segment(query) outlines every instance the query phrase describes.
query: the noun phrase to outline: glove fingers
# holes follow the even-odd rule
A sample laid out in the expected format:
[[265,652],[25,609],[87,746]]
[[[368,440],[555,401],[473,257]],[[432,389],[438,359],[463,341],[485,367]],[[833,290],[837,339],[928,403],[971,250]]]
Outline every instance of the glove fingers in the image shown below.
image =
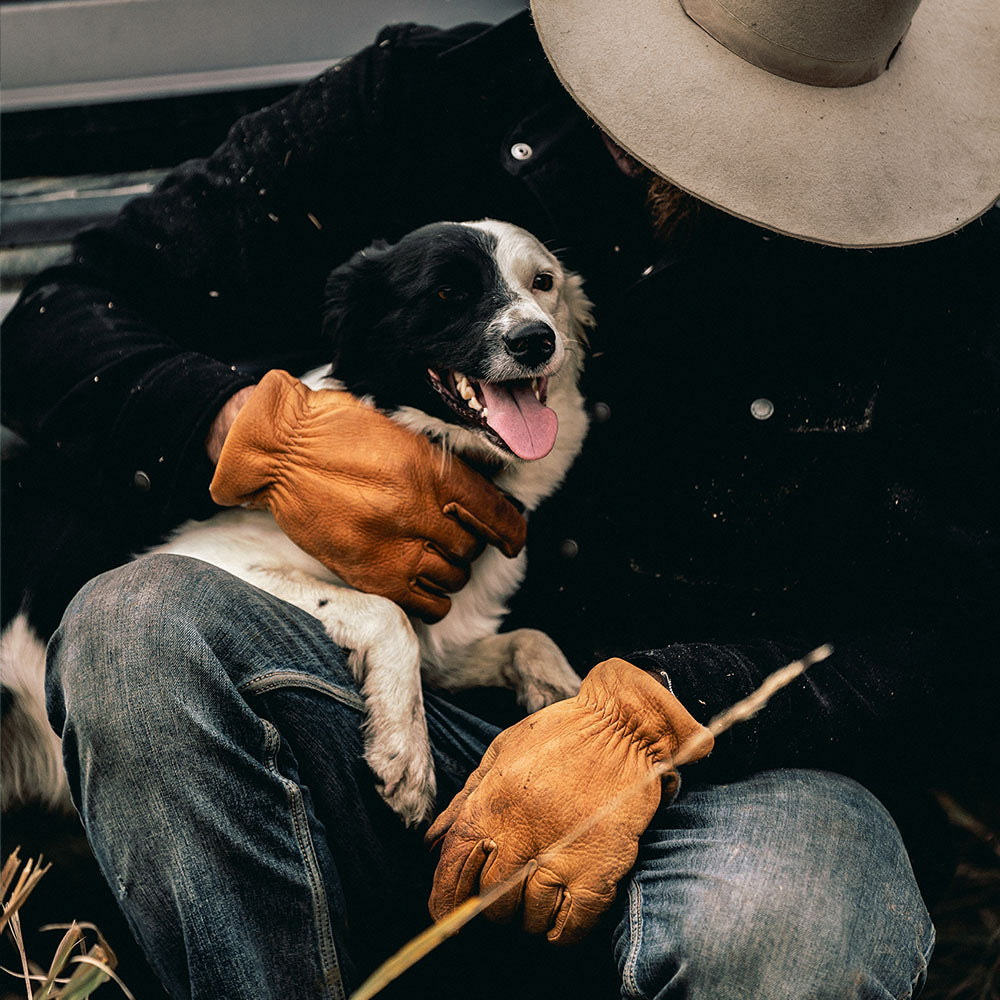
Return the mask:
[[414,578],[409,582],[409,586],[398,594],[385,593],[384,595],[399,604],[407,614],[418,617],[426,623],[431,624],[440,620],[447,614],[451,607],[451,600],[428,581],[420,578]]
[[597,923],[601,915],[610,905],[614,898],[614,892],[607,899],[585,889],[574,888],[566,888],[562,900],[551,929],[547,934],[547,939],[554,944],[566,945],[575,943],[584,937]]
[[426,832],[424,838],[425,846],[432,849],[439,846],[441,841],[449,831],[456,820],[470,792],[466,789],[462,789],[452,800],[448,806],[433,822]]
[[524,890],[524,928],[526,932],[534,934],[548,933],[554,926],[557,916],[561,909],[566,888],[562,880],[549,870],[544,868],[539,868],[527,878]]
[[451,913],[463,902],[477,892],[481,871],[497,848],[493,840],[456,836],[453,831],[445,839],[441,857],[435,871],[428,907],[433,919],[439,920]]
[[516,555],[523,547],[526,535],[526,522],[516,508],[497,491],[491,488],[491,494],[486,497],[487,503],[471,502],[480,498],[467,498],[466,503],[450,502],[443,507],[444,512],[499,549],[510,558]]
[[483,551],[488,540],[475,526],[460,522],[450,516],[447,506],[443,512],[443,516],[435,516],[432,522],[421,526],[421,530],[443,557],[458,565],[467,565],[476,559]]
[[515,853],[506,853],[494,844],[494,850],[482,868],[479,881],[480,892],[484,894],[504,882],[514,880],[508,889],[483,911],[487,918],[495,922],[506,923],[512,919],[521,905],[525,886],[526,870],[517,877],[525,865],[525,858]]
[[425,580],[430,586],[445,592],[453,593],[461,589],[469,580],[471,568],[468,562],[458,564],[449,560],[435,547],[430,543],[425,543],[416,565],[414,574],[418,580]]
[[679,773],[675,770],[666,773],[662,776],[661,783],[661,805],[670,805],[676,798],[679,792],[681,784],[681,779]]

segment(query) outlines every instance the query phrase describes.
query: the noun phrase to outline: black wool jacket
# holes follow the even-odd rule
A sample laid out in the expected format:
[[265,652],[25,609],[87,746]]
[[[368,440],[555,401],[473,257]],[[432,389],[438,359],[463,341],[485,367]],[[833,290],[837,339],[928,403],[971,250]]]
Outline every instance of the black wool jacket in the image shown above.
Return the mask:
[[[81,234],[71,263],[38,276],[4,327],[3,418],[32,444],[31,468],[7,478],[23,577],[60,604],[84,579],[188,516],[211,513],[204,434],[225,399],[273,366],[300,371],[327,358],[318,330],[326,272],[377,236],[392,240],[426,221],[494,216],[530,228],[584,276],[599,317],[584,382],[593,420],[585,450],[562,491],[530,519],[528,581],[516,599],[511,620],[550,631],[582,672],[607,655],[623,654],[660,676],[702,721],[754,689],[768,673],[820,643],[833,642],[837,653],[776,697],[766,711],[724,737],[698,772],[720,780],[779,765],[821,767],[852,775],[888,796],[932,774],[981,765],[976,729],[996,701],[998,368],[997,209],[952,237],[909,248],[857,252],[811,245],[721,217],[681,246],[659,245],[650,235],[641,187],[617,170],[594,126],[558,86],[525,14],[494,28],[474,24],[444,32],[410,25],[385,28],[375,44],[278,103],[238,121],[215,154],[177,167],[156,192],[133,201],[113,224]],[[34,519],[55,559],[22,542]]]

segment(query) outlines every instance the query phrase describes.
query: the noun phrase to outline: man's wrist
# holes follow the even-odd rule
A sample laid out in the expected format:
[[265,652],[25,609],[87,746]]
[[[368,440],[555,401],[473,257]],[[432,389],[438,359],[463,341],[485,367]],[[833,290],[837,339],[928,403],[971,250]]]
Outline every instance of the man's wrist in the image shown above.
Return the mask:
[[671,679],[669,673],[663,668],[657,665],[646,662],[634,664],[649,675],[669,691],[673,694],[674,693]]
[[695,760],[711,752],[713,741],[711,735],[688,711],[658,678],[627,660],[612,658],[594,667],[583,681],[578,699],[592,709],[605,716],[611,725],[618,727],[632,739],[642,744],[652,756],[664,761],[672,758],[679,748],[692,740],[697,741],[691,759]]
[[249,398],[256,386],[247,386],[240,390],[228,399],[218,413],[209,429],[205,439],[206,452],[213,465],[217,464],[224,443],[230,429],[238,414]]
[[630,653],[626,660],[652,677],[672,694],[676,694],[674,688],[672,676],[667,665],[658,654],[656,649]]

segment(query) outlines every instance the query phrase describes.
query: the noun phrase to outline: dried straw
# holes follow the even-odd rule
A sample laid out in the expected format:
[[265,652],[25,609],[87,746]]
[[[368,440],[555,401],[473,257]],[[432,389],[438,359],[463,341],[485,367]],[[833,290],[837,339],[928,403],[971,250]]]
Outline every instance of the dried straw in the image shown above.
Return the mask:
[[[352,995],[350,1000],[370,1000],[417,962],[458,931],[493,902],[526,879],[536,867],[563,850],[646,786],[658,780],[666,773],[697,757],[708,738],[705,732],[700,732],[679,747],[671,762],[658,765],[640,779],[629,785],[570,831],[543,854],[527,863],[506,880],[498,884],[485,894],[471,897],[452,913],[433,924],[405,945],[372,973]],[[825,644],[768,676],[759,688],[712,719],[706,728],[714,738],[740,722],[748,720],[764,708],[771,697],[813,665],[829,657],[833,651],[832,645]]]
[[[103,983],[113,979],[128,1000],[135,1000],[132,994],[114,971],[117,960],[113,952],[95,925],[84,922],[43,926],[41,931],[60,930],[65,931],[56,950],[47,973],[33,972],[25,951],[18,910],[51,865],[42,866],[42,860],[29,859],[22,868],[18,848],[14,848],[0,871],[0,899],[3,905],[3,915],[0,930],[7,928],[12,936],[22,964],[22,971],[17,973],[7,969],[2,970],[24,981],[27,1000],[85,1000]],[[85,954],[73,954],[74,950],[86,948],[85,931],[92,931],[98,939]],[[32,983],[39,985],[33,990]]]
[[3,912],[0,918],[0,934],[4,930],[41,879],[52,865],[42,866],[42,857],[37,860],[28,859],[11,889],[11,884],[21,865],[19,854],[19,847],[15,847],[6,860],[0,873],[0,899],[2,899]]

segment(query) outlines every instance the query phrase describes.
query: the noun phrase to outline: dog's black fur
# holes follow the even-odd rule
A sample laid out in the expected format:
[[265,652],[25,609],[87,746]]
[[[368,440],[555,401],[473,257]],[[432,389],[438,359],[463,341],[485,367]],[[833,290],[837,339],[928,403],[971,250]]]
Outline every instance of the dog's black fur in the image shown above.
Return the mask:
[[378,408],[390,411],[409,404],[448,421],[454,416],[426,381],[428,367],[454,369],[482,379],[482,346],[486,327],[502,307],[515,298],[499,269],[496,256],[497,240],[492,234],[453,223],[433,223],[408,234],[395,244],[375,243],[332,272],[326,286],[324,332],[333,347],[333,368],[346,389],[359,396],[370,395]]

